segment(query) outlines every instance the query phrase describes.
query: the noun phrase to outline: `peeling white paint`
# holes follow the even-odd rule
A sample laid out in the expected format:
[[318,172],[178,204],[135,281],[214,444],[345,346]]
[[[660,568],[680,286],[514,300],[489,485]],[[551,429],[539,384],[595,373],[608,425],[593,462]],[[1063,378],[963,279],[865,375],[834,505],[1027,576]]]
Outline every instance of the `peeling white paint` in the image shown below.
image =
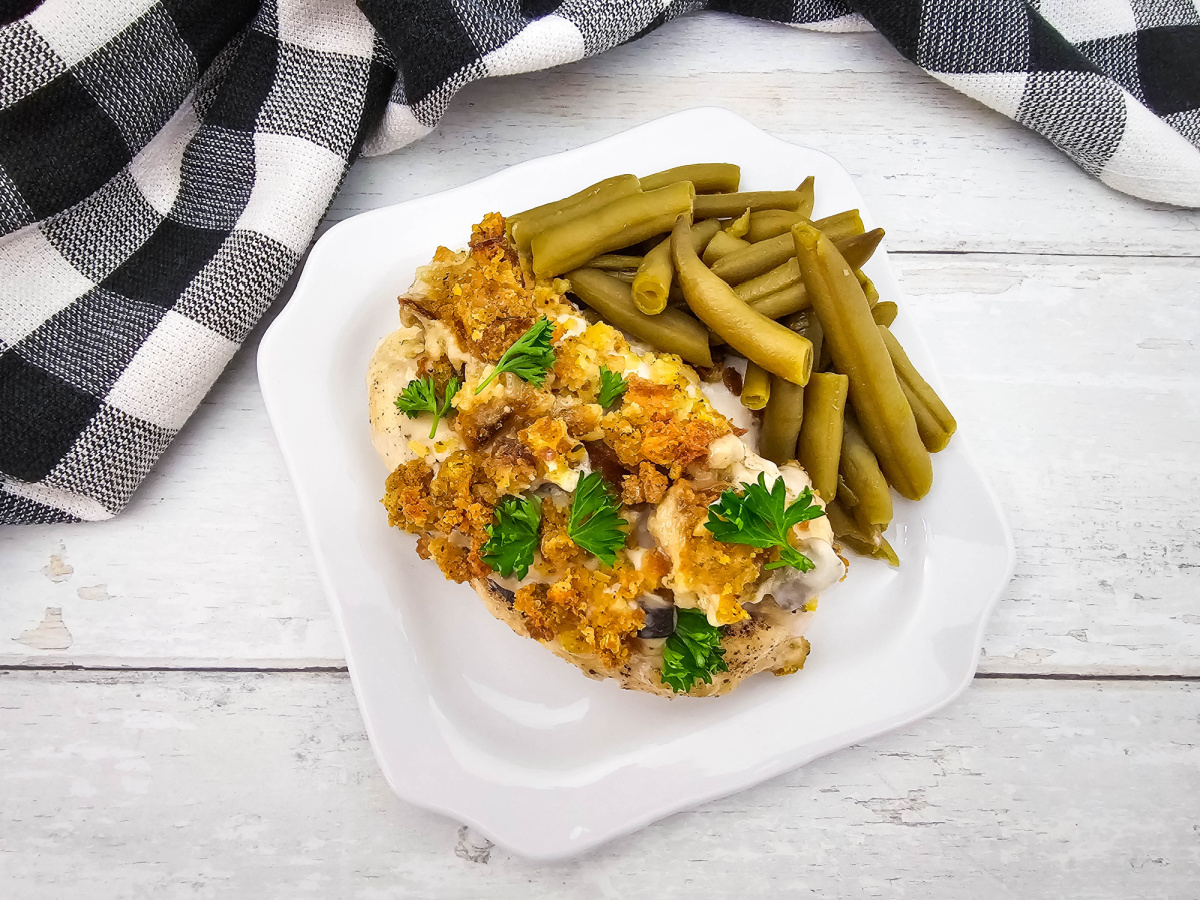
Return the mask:
[[48,607],[42,620],[38,625],[21,633],[15,640],[31,648],[41,650],[66,650],[73,644],[73,637],[63,622],[62,608]]
[[95,601],[105,601],[113,598],[109,593],[106,584],[99,584],[97,585],[81,587],[77,590],[77,594],[80,599]]
[[51,554],[48,564],[42,568],[42,572],[51,582],[58,583],[65,581],[73,574],[74,568],[64,561],[65,551],[65,544],[59,542],[57,552]]

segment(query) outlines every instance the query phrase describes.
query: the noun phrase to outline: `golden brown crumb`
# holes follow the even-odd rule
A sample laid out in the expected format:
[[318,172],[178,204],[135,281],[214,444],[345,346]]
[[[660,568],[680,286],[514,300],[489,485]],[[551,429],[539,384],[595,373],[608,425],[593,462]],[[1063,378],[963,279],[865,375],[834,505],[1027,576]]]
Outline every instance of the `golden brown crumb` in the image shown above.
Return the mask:
[[622,502],[628,505],[636,505],[644,503],[656,504],[662,500],[670,483],[667,477],[658,467],[648,462],[642,462],[639,466],[638,471],[625,476],[622,482]]
[[731,432],[729,422],[704,401],[697,402],[688,396],[680,383],[659,384],[632,374],[628,379],[629,386],[618,409],[606,415],[602,423],[606,439],[612,446],[622,464],[635,471],[645,461],[666,468],[671,479],[677,479],[688,465],[706,460],[713,441]]

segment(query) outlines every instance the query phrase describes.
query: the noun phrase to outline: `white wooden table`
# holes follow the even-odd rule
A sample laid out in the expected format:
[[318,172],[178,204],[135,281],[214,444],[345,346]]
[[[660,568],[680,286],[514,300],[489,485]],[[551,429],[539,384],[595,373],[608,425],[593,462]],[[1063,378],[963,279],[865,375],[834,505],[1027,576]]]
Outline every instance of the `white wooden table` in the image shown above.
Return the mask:
[[827,151],[845,164],[882,222],[915,319],[935,349],[949,401],[1005,504],[1018,542],[1019,567],[988,629],[979,677],[962,699],[931,718],[728,799],[676,816],[573,862],[545,866],[513,857],[453,822],[393,798],[374,765],[255,376],[256,332],[123,515],[105,524],[0,529],[0,726],[0,897],[567,897],[666,896],[1013,897],[1200,898],[1200,214],[1127,199],[1087,177],[1038,137],[924,76],[875,35],[823,35],[706,13],[676,21],[637,43],[556,71],[475,84],[459,94],[437,132],[406,151],[355,165],[327,221],[466,183],[511,164],[577,146],[681,108],[720,104],[783,138]]

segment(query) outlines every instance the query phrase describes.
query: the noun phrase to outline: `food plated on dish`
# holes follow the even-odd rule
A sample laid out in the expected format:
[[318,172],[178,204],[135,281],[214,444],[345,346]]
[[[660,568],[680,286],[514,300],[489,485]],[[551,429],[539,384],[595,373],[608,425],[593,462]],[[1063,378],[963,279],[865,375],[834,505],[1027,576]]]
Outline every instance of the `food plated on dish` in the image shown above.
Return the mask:
[[[522,856],[544,859],[576,855],[674,812],[744,789],[828,753],[905,725],[941,707],[971,683],[987,618],[1013,568],[1013,549],[1000,506],[961,435],[936,457],[934,487],[917,504],[894,494],[894,517],[885,534],[902,564],[898,567],[853,556],[847,580],[826,591],[804,634],[813,646],[801,672],[789,676],[755,675],[721,698],[669,701],[655,694],[620,690],[615,679],[592,680],[495,619],[468,584],[455,584],[415,552],[417,537],[390,527],[381,499],[388,474],[367,433],[365,369],[381,338],[398,328],[396,300],[441,245],[459,250],[487,211],[511,212],[576,193],[584,183],[614,172],[648,172],[711,159],[729,159],[741,166],[740,190],[794,187],[813,174],[817,188],[814,221],[856,207],[868,233],[877,225],[847,170],[825,154],[767,134],[725,110],[701,109],[674,114],[589,145],[503,169],[482,180],[352,217],[324,233],[310,252],[294,293],[261,340],[257,363],[264,400],[299,501],[318,573],[344,641],[346,663],[372,747],[388,784],[402,799],[456,819]],[[906,303],[889,254],[882,245],[862,267],[883,297],[905,311],[890,328],[919,370],[932,380],[934,364],[918,325],[939,339],[947,335],[937,319]],[[733,399],[719,411],[734,421],[752,414]],[[620,260],[613,272],[630,288],[635,273]],[[755,433],[742,437],[754,449]]]
[[648,176],[614,175],[566,198],[508,217],[490,211],[474,226],[465,251],[440,247],[399,300],[400,326],[377,345],[367,373],[372,440],[388,469],[383,500],[391,524],[418,535],[417,552],[453,581],[470,584],[494,616],[595,678],[614,678],[623,687],[666,696],[723,694],[759,671],[788,676],[802,670],[811,646],[804,635],[822,592],[846,576],[845,550],[900,564],[884,534],[893,516],[890,488],[915,501],[933,484],[930,454],[944,448],[957,426],[889,330],[898,310],[861,271],[883,237],[882,229],[865,230],[857,209],[812,221],[815,184],[809,177],[795,190],[740,192],[738,166],[716,163],[683,166]]

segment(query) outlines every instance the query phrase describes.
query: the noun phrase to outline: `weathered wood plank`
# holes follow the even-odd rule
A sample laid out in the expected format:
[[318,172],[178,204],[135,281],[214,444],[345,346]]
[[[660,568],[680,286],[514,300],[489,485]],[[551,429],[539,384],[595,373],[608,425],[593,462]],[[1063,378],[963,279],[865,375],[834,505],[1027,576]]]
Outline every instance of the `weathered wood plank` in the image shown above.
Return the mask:
[[[907,310],[936,349],[947,397],[960,419],[962,432],[988,468],[1017,534],[1018,575],[998,608],[985,642],[984,671],[1110,674],[1200,674],[1200,619],[1193,601],[1200,589],[1200,472],[1194,462],[1200,442],[1200,308],[1194,300],[1200,261],[898,253],[893,257],[910,300]],[[312,564],[295,500],[263,411],[250,346],[240,354],[124,515],[103,524],[0,529],[0,663],[69,662],[92,665],[339,665],[343,653]],[[64,649],[63,634],[38,632],[48,609],[59,609],[71,644]]]
[[575,861],[551,865],[529,863],[389,794],[370,754],[347,678],[335,675],[9,673],[0,676],[0,883],[10,900],[51,896],[176,897],[474,897],[743,896],[1118,898],[1193,897],[1200,878],[1197,810],[1200,806],[1200,685],[982,680],[949,709],[891,735],[854,747],[738,795],[677,815]]
[[891,247],[903,250],[1195,255],[1200,253],[1200,214],[1121,196],[1082,172],[1044,139],[935,80],[907,62],[877,34],[819,34],[722,14],[705,13],[676,19],[648,37],[595,58],[546,72],[489,80],[469,86],[456,97],[435,133],[393,155],[361,161],[353,169],[330,210],[329,221],[466,183],[513,164],[580,146],[676,111],[698,106],[724,106],[778,137],[829,153],[850,170],[873,213],[888,228]]

